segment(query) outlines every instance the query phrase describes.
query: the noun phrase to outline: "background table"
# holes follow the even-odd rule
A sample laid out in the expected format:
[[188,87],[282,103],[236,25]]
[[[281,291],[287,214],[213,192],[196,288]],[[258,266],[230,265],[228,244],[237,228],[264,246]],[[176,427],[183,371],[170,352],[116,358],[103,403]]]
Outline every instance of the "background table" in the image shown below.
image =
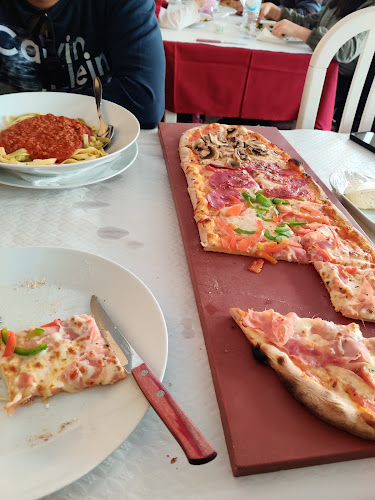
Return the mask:
[[[239,29],[241,18],[237,16],[229,16],[221,20],[226,23],[225,34],[214,33],[214,23],[208,23],[199,28],[188,27],[180,31],[161,29],[166,56],[166,110],[176,113],[196,114],[276,121],[291,121],[297,118],[305,78],[312,51],[304,42],[287,42],[283,45],[258,41],[254,39],[245,39]],[[337,81],[338,67],[336,63],[331,63],[327,75],[317,118],[316,129],[331,130]],[[221,44],[204,44],[195,42],[198,38],[221,40]],[[242,44],[242,47],[227,45],[232,41]]]
[[[117,262],[136,274],[154,293],[164,313],[169,333],[169,354],[164,383],[218,451],[218,457],[212,462],[202,466],[189,466],[179,447],[151,408],[137,428],[123,444],[91,472],[81,479],[46,498],[50,500],[88,499],[93,500],[185,499],[216,500],[239,499],[274,500],[275,496],[281,500],[330,500],[334,497],[344,500],[373,500],[375,458],[237,478],[232,476],[201,329],[166,169],[156,130],[142,131],[138,141],[140,153],[138,159],[127,171],[105,182],[77,189],[56,191],[38,191],[0,186],[0,195],[2,202],[1,241],[3,246],[51,246],[66,247],[96,253]],[[331,172],[338,168],[360,168],[364,163],[375,166],[375,155],[343,136],[330,132],[295,130],[282,133],[326,183]],[[43,470],[39,478],[43,482]]]

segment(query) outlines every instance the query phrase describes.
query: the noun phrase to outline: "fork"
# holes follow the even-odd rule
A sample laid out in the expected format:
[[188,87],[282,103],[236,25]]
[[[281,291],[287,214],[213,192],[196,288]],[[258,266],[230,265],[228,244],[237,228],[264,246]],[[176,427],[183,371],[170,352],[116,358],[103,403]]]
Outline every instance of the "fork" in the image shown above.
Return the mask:
[[[97,108],[97,112],[99,119],[99,124],[100,122],[99,129],[97,135],[104,138],[111,140],[114,134],[114,127],[111,125],[106,123],[103,118],[101,110],[102,96],[102,86],[101,81],[99,77],[95,77],[93,83],[93,87],[96,104]],[[104,143],[102,148],[105,148],[109,143]]]

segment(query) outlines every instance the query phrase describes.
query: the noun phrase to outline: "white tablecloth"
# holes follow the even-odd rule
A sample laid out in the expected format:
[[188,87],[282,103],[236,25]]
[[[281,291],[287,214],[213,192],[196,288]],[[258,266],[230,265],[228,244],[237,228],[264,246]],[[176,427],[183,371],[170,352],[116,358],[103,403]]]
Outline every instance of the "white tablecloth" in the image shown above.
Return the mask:
[[[371,500],[375,497],[373,481],[375,458],[237,478],[233,478],[230,466],[203,338],[170,187],[157,131],[141,131],[138,142],[139,155],[135,163],[121,175],[101,183],[76,189],[56,191],[19,189],[0,185],[0,196],[2,201],[1,246],[60,246],[96,253],[117,262],[135,273],[153,292],[165,315],[169,338],[169,354],[164,383],[219,453],[213,462],[200,466],[190,466],[179,447],[151,408],[136,429],[124,443],[85,477],[45,498],[52,500],[90,499],[94,500],[177,499],[204,499],[221,500],[234,499],[275,500],[333,500]],[[365,163],[375,165],[375,155],[342,136],[331,132],[309,131],[282,131],[286,138],[327,184],[330,171],[340,168],[360,168]],[[22,469],[18,473],[22,482]],[[40,470],[40,482],[44,478]]]
[[285,44],[279,44],[255,40],[254,38],[246,38],[240,30],[241,18],[240,16],[233,15],[217,19],[217,22],[225,24],[224,33],[215,33],[215,13],[214,15],[214,21],[206,23],[200,23],[203,25],[198,28],[194,26],[185,28],[181,30],[161,29],[163,41],[181,42],[190,43],[197,43],[196,39],[208,39],[221,40],[221,45],[235,47],[236,45],[225,44],[227,41],[240,43],[243,48],[247,48],[255,50],[260,50],[291,53],[312,53],[311,49],[308,45],[301,41],[285,42]]

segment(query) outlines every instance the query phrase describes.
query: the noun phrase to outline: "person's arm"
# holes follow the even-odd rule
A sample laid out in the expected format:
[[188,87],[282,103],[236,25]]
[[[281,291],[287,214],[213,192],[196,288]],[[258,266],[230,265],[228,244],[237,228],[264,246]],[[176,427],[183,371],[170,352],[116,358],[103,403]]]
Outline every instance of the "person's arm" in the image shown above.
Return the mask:
[[166,9],[165,8],[161,8],[159,16],[159,24],[161,28],[180,30],[196,22],[200,22],[200,16],[199,9],[203,7],[205,0],[192,0],[188,3],[180,6],[175,9],[173,5]]
[[[301,25],[311,30],[311,32],[304,42],[314,50],[321,39],[329,30],[329,28],[320,25],[321,13],[317,13],[306,16],[302,16],[298,14],[290,9],[283,9],[280,18],[281,20],[286,19],[290,21]],[[347,64],[355,60],[360,54],[365,34],[366,33],[360,33],[355,37],[346,42],[335,55],[335,60],[340,63]],[[332,21],[330,27],[334,25]]]
[[321,10],[322,6],[322,0],[296,0],[295,5],[295,7],[293,7],[293,10],[298,13],[304,15],[312,13],[318,12]]
[[[110,72],[111,76],[110,80],[103,85],[103,98],[116,103],[126,108],[136,116],[142,128],[155,128],[164,114],[165,56],[160,31],[155,13],[155,0],[107,0],[107,6],[106,19],[103,19],[103,32],[97,36],[102,36],[104,49],[111,68]],[[88,88],[77,92],[92,95],[92,89]]]

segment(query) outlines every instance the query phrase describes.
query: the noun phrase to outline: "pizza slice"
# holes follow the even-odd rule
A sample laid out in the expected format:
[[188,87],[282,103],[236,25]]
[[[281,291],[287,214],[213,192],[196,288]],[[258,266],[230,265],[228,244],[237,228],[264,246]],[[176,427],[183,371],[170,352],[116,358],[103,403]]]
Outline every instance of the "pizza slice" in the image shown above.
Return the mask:
[[313,262],[314,266],[321,278],[330,295],[330,299],[336,311],[341,313],[345,317],[375,322],[375,299],[374,295],[375,285],[375,268],[371,267],[359,268],[354,265],[350,266],[346,266],[329,262]]
[[0,370],[8,388],[9,402],[4,406],[8,414],[13,414],[18,406],[27,404],[36,397],[41,397],[46,400],[60,392],[77,392],[92,386],[112,384],[126,377],[126,372],[100,332],[93,318],[83,314],[72,316],[64,320],[59,319],[38,328],[33,327],[18,333],[10,332],[4,327],[1,332],[0,351]]
[[286,387],[294,397],[316,415],[333,425],[365,439],[375,440],[375,338],[365,339],[357,324],[340,325],[317,318],[299,318],[293,311],[284,316],[271,309],[263,312],[257,312],[251,309],[246,312],[232,307],[231,314],[250,342],[257,360],[268,363],[276,372]]

